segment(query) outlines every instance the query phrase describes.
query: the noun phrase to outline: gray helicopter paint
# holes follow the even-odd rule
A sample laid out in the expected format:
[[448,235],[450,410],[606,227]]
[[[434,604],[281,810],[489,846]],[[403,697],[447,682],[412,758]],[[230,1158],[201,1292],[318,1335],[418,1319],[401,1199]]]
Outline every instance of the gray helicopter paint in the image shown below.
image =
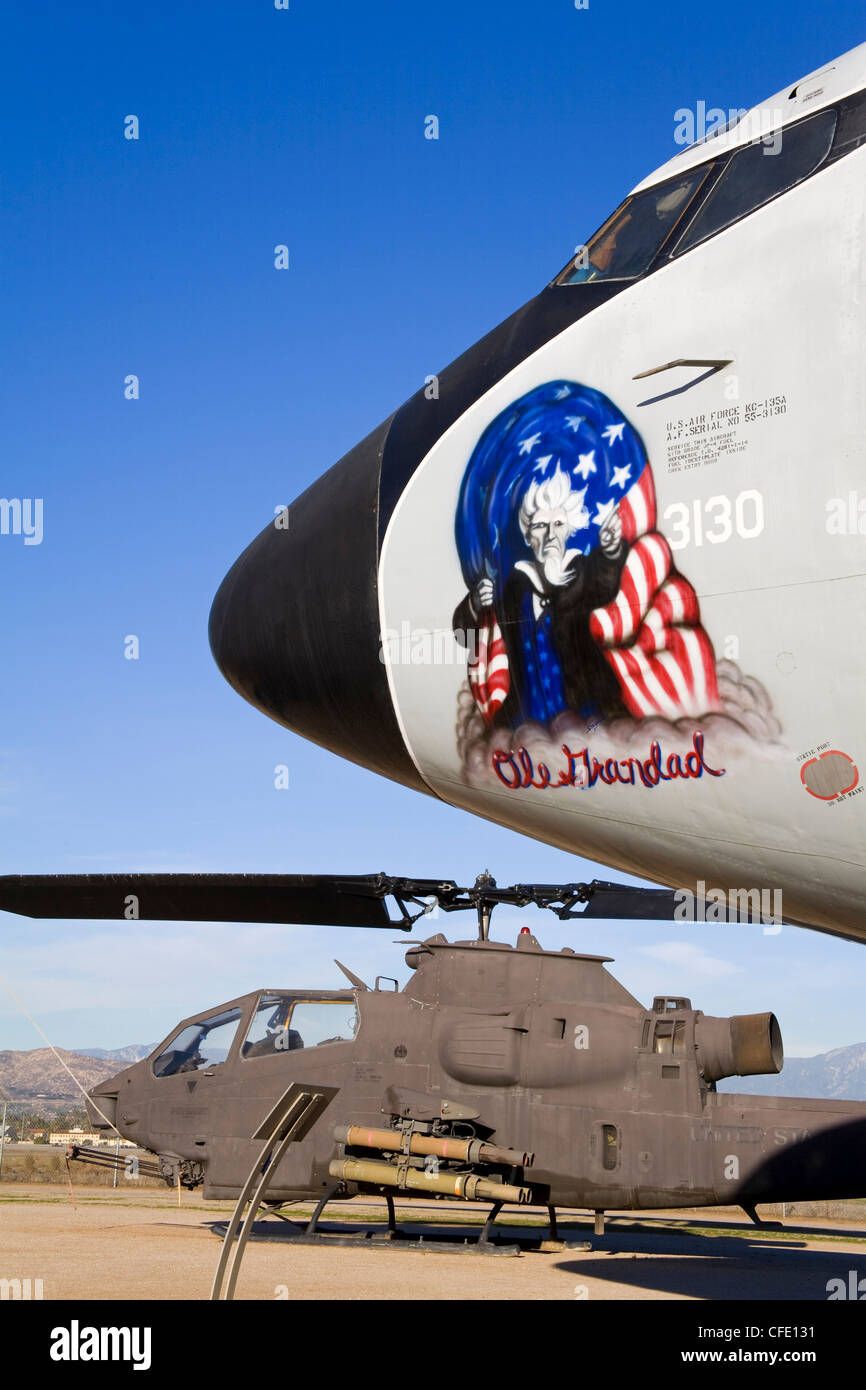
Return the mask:
[[[530,934],[520,934],[517,948],[486,940],[449,944],[440,936],[412,946],[406,959],[416,968],[405,990],[275,991],[300,1000],[354,1001],[361,1018],[355,1039],[244,1059],[239,1051],[260,994],[246,995],[220,1008],[240,1007],[243,1015],[226,1061],[201,1072],[155,1077],[152,1062],[166,1047],[91,1092],[100,1107],[116,1095],[116,1123],[123,1135],[160,1155],[167,1176],[203,1177],[206,1197],[237,1197],[261,1147],[252,1137],[289,1082],[338,1088],[336,1098],[305,1140],[290,1149],[271,1183],[269,1199],[315,1198],[334,1186],[327,1166],[346,1152],[334,1139],[334,1126],[352,1124],[375,1129],[414,1121],[421,1132],[485,1137],[498,1145],[535,1154],[535,1163],[518,1177],[540,1202],[605,1210],[854,1196],[861,1191],[866,1145],[866,1105],[717,1094],[702,1072],[720,1075],[711,1038],[721,1038],[731,1021],[706,1019],[683,999],[659,999],[660,1011],[647,1010],[605,970],[605,958],[542,950]],[[659,1027],[671,1038],[671,1051],[656,1052]],[[347,1183],[337,1195],[380,1188]],[[781,1058],[767,1051],[764,1070],[777,1070]],[[760,1069],[761,1055],[753,1054],[748,1069]],[[91,1120],[106,1124],[92,1108]]]

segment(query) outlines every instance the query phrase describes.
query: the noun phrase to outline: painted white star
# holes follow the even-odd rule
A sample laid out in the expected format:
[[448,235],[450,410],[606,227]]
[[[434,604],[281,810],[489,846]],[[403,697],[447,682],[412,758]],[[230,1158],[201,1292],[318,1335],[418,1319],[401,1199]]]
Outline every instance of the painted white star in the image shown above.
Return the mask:
[[612,499],[606,503],[601,503],[597,504],[597,512],[593,520],[597,526],[602,527],[615,509],[616,503],[614,499]]
[[566,417],[566,424],[573,432],[577,433],[585,417],[571,415]]
[[594,459],[594,449],[588,453],[579,455],[578,462],[573,471],[580,474],[581,478],[586,481],[590,473],[597,473],[597,468]]
[[531,454],[532,450],[541,438],[541,434],[538,433],[520,442],[520,454]]
[[624,429],[625,423],[624,421],[617,424],[606,427],[602,432],[608,444],[612,444],[616,440],[621,440]]
[[623,489],[630,476],[630,466],[627,465],[619,468],[614,468],[612,481],[614,485],[618,486]]
[[591,519],[584,503],[587,487],[580,491],[575,490],[579,511],[575,507],[575,530],[579,530],[586,529],[590,524]]
[[555,394],[555,399],[566,399],[571,393],[571,388],[566,385],[559,387]]
[[539,457],[534,467],[533,471],[543,471],[549,463],[551,461],[552,455],[546,455],[548,456]]

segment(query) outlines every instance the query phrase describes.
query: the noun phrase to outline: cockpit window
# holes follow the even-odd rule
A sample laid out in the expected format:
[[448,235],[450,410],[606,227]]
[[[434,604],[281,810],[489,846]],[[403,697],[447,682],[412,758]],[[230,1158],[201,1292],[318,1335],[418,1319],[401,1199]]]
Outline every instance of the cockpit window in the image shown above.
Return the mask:
[[698,189],[706,178],[711,165],[705,164],[628,198],[579,252],[554,282],[558,285],[585,283],[591,281],[635,278],[646,270],[681,219]]
[[190,1024],[174,1037],[153,1063],[153,1073],[157,1078],[199,1070],[200,1068],[218,1065],[225,1061],[232,1044],[242,1012],[240,1007],[219,1012],[206,1020]]
[[673,254],[678,255],[732,224],[802,181],[823,162],[831,148],[837,119],[834,110],[818,113],[795,125],[781,128],[774,133],[735,152],[677,244]]
[[259,1057],[292,1050],[314,1047],[337,1041],[351,1041],[357,1032],[357,1010],[353,1001],[339,1000],[297,1000],[278,994],[265,994],[260,1000],[253,1017],[241,1054],[244,1058]]

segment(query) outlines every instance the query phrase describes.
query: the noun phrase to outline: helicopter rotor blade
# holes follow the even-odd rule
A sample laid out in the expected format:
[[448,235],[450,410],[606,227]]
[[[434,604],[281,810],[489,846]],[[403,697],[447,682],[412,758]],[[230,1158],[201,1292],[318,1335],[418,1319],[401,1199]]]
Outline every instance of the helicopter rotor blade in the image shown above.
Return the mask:
[[596,881],[589,886],[591,892],[586,906],[579,914],[580,918],[599,919],[618,919],[673,920],[678,897],[673,890],[640,888],[627,885]]
[[108,874],[0,876],[0,909],[34,918],[108,919],[296,924],[391,928],[405,924],[389,918],[379,875],[354,877],[322,875],[187,873]]

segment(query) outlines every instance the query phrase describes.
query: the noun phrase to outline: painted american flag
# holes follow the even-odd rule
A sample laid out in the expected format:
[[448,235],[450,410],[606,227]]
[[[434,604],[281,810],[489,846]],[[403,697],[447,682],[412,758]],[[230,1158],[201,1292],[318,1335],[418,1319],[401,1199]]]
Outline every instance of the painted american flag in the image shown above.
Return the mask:
[[509,693],[510,679],[508,655],[500,627],[493,608],[486,608],[479,618],[475,650],[471,652],[468,664],[468,676],[473,697],[487,724],[491,724],[497,712]]
[[701,624],[698,599],[690,583],[675,570],[669,543],[656,528],[656,500],[651,466],[647,461],[639,477],[619,503],[624,539],[630,546],[615,600],[591,614],[590,629],[618,678],[627,709],[638,719],[658,714],[670,720],[703,715],[719,706],[713,647]]
[[621,520],[626,555],[615,600],[590,614],[589,630],[615,675],[626,707],[636,719],[697,717],[719,707],[713,647],[702,626],[696,592],[675,567],[668,542],[658,530],[653,474],[640,434],[599,390],[559,379],[534,388],[493,419],[477,443],[462,482],[456,520],[456,541],[470,595],[482,578],[495,579],[493,602],[479,613],[468,663],[469,683],[475,702],[487,724],[492,724],[512,687],[508,634],[503,635],[497,611],[508,575],[528,551],[517,521],[518,507],[532,481],[546,481],[562,468],[567,471],[584,516],[569,539],[569,548],[586,556],[600,544],[602,532],[615,512]]

